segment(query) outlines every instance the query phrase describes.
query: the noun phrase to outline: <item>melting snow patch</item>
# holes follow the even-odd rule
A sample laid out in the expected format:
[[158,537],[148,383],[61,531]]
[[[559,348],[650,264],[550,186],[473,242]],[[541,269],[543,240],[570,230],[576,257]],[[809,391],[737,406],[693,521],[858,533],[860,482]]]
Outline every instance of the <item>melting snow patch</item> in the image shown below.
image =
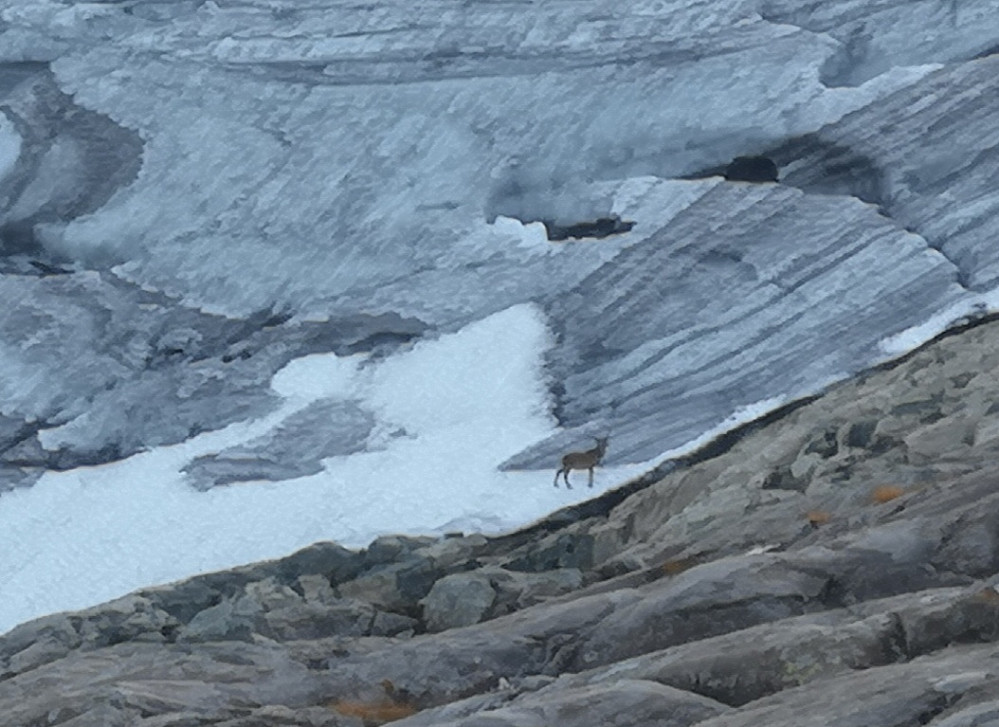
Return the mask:
[[693,452],[717,438],[718,436],[761,417],[785,404],[789,399],[783,396],[767,399],[735,409],[732,414],[718,424],[694,439],[676,448],[664,452],[656,459],[660,461],[677,458]]
[[[634,467],[600,469],[594,488],[554,489],[550,472],[498,472],[497,463],[552,432],[541,357],[550,340],[543,315],[532,305],[518,305],[435,340],[424,340],[378,364],[360,365],[364,358],[314,354],[291,362],[273,377],[272,388],[286,398],[283,407],[262,419],[240,423],[103,466],[48,473],[31,488],[5,493],[0,502],[0,581],[0,633],[25,620],[59,610],[85,608],[142,587],[263,559],[279,557],[319,540],[334,540],[350,547],[364,546],[378,534],[403,532],[441,534],[455,530],[498,532],[520,526],[569,504],[585,500],[637,473]],[[239,445],[270,431],[290,414],[320,398],[349,396],[374,413],[382,427],[399,433],[385,441],[383,450],[328,459],[325,472],[294,480],[236,485],[199,492],[186,484],[180,470],[194,458]]]
[[748,556],[764,554],[773,551],[781,546],[778,544],[763,544],[752,547],[743,554]]

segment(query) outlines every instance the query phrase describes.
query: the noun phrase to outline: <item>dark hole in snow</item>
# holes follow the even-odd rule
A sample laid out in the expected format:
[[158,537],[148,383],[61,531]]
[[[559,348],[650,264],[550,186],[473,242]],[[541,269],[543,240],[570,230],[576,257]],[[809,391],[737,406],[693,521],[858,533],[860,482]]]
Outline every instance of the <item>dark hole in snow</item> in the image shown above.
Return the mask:
[[61,266],[65,259],[47,252],[34,234],[34,225],[30,222],[18,221],[0,225],[0,274],[12,274],[29,275],[42,277],[52,275],[66,274],[72,271]]
[[736,157],[726,168],[724,176],[727,181],[761,182],[778,182],[778,167],[772,159],[765,156],[755,155]]
[[631,230],[636,224],[632,221],[625,221],[615,215],[590,221],[577,222],[566,225],[562,225],[550,220],[540,220],[546,229],[547,237],[550,241],[560,241],[572,238],[578,239],[583,238],[604,238],[612,235],[625,233]]
[[0,254],[5,255],[22,253],[36,255],[43,252],[43,247],[35,236],[33,224],[22,222],[10,222],[0,227]]
[[972,58],[975,59],[982,59],[991,56],[995,55],[999,55],[999,42],[997,44],[987,48],[986,49],[975,54]]

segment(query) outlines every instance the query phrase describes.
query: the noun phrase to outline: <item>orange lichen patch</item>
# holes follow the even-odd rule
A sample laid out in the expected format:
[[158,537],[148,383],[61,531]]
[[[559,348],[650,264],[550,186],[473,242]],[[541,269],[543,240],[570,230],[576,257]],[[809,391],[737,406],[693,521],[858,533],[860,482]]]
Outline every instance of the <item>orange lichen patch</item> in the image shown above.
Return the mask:
[[366,727],[375,727],[411,716],[420,711],[414,706],[385,699],[373,702],[367,702],[351,700],[338,700],[326,706],[343,715],[360,718]]
[[897,498],[904,494],[904,488],[893,485],[884,485],[874,489],[871,494],[871,498],[874,503],[881,504],[888,502]]
[[367,700],[359,699],[342,699],[326,704],[328,708],[346,716],[357,717],[361,719],[365,727],[375,727],[411,716],[420,710],[409,703],[408,694],[403,690],[397,690],[391,679],[385,679],[380,684],[385,693],[385,696]]
[[991,604],[999,604],[999,593],[992,587],[986,587],[974,593],[971,598],[974,600],[984,602]]
[[827,511],[819,510],[811,510],[806,513],[806,518],[813,527],[818,527],[828,523],[831,519],[831,515]]
[[664,575],[670,576],[679,574],[697,565],[697,560],[692,557],[666,561],[661,566],[661,570]]

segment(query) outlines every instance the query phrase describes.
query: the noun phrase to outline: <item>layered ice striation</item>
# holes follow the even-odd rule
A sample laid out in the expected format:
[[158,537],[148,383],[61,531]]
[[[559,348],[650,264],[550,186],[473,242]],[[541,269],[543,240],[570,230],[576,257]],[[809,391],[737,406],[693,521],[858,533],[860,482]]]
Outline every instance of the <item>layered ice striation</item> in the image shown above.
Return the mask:
[[[807,195],[795,189],[775,184],[718,183],[667,223],[552,301],[547,308],[560,343],[549,352],[548,372],[562,387],[556,415],[569,431],[510,463],[517,467],[550,462],[553,450],[598,431],[609,433],[616,445],[608,461],[644,461],[687,442],[731,413],[734,405],[744,406],[763,399],[791,398],[815,391],[821,384],[851,373],[879,357],[875,332],[909,327],[925,319],[927,311],[945,307],[967,296],[951,263],[915,235],[900,229],[873,207],[850,197]],[[648,189],[646,203],[670,192],[670,184]]]
[[[547,466],[564,446],[594,433],[612,432],[611,461],[642,461],[690,440],[747,404],[801,395],[881,360],[878,342],[994,286],[999,270],[994,248],[999,20],[993,2],[716,0],[709,2],[392,2],[369,4],[280,0],[78,3],[6,0],[0,2],[0,280],[7,306],[0,314],[3,397],[0,401],[0,484],[30,481],[31,472],[103,462],[273,410],[270,377],[290,360],[318,351],[390,353],[425,332],[452,331],[528,300],[544,309],[556,338],[547,356],[551,401],[563,431],[510,461],[510,466]],[[309,414],[351,423],[321,434],[309,456],[279,432],[245,452],[227,452],[191,465],[201,486],[256,477],[314,470],[321,458],[359,448],[369,422],[362,412],[319,408]],[[734,157],[767,154],[779,166],[779,184],[726,183],[717,176]]]
[[774,150],[775,157],[787,165],[784,181],[810,192],[853,194],[876,205],[899,226],[919,234],[957,266],[961,282],[978,292],[994,289],[999,281],[999,248],[988,242],[999,238],[999,128],[994,121],[999,113],[999,96],[996,92],[999,54],[939,69],[905,92],[895,93],[832,124]]

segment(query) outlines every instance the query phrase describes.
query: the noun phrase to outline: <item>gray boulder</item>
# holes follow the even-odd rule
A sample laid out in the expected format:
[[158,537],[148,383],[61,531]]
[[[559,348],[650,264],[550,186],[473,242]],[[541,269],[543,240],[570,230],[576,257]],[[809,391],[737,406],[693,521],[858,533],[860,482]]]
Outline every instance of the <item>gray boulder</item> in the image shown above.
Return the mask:
[[579,569],[568,568],[537,573],[523,573],[496,566],[485,566],[472,571],[448,575],[436,581],[428,594],[420,602],[426,629],[433,632],[474,624],[492,617],[518,610],[579,588],[584,580]]
[[492,608],[497,596],[488,573],[477,572],[449,575],[436,581],[428,594],[419,602],[423,607],[423,618],[428,631],[436,632],[477,623],[482,620]]
[[544,694],[532,695],[514,701],[507,706],[451,721],[433,721],[433,713],[397,722],[400,727],[411,727],[437,725],[441,727],[546,727],[550,725],[569,727],[588,727],[592,725],[617,725],[621,727],[644,727],[654,725],[666,727],[687,727],[728,711],[726,706],[712,700],[653,682],[623,679],[617,681],[558,691],[547,690]]

